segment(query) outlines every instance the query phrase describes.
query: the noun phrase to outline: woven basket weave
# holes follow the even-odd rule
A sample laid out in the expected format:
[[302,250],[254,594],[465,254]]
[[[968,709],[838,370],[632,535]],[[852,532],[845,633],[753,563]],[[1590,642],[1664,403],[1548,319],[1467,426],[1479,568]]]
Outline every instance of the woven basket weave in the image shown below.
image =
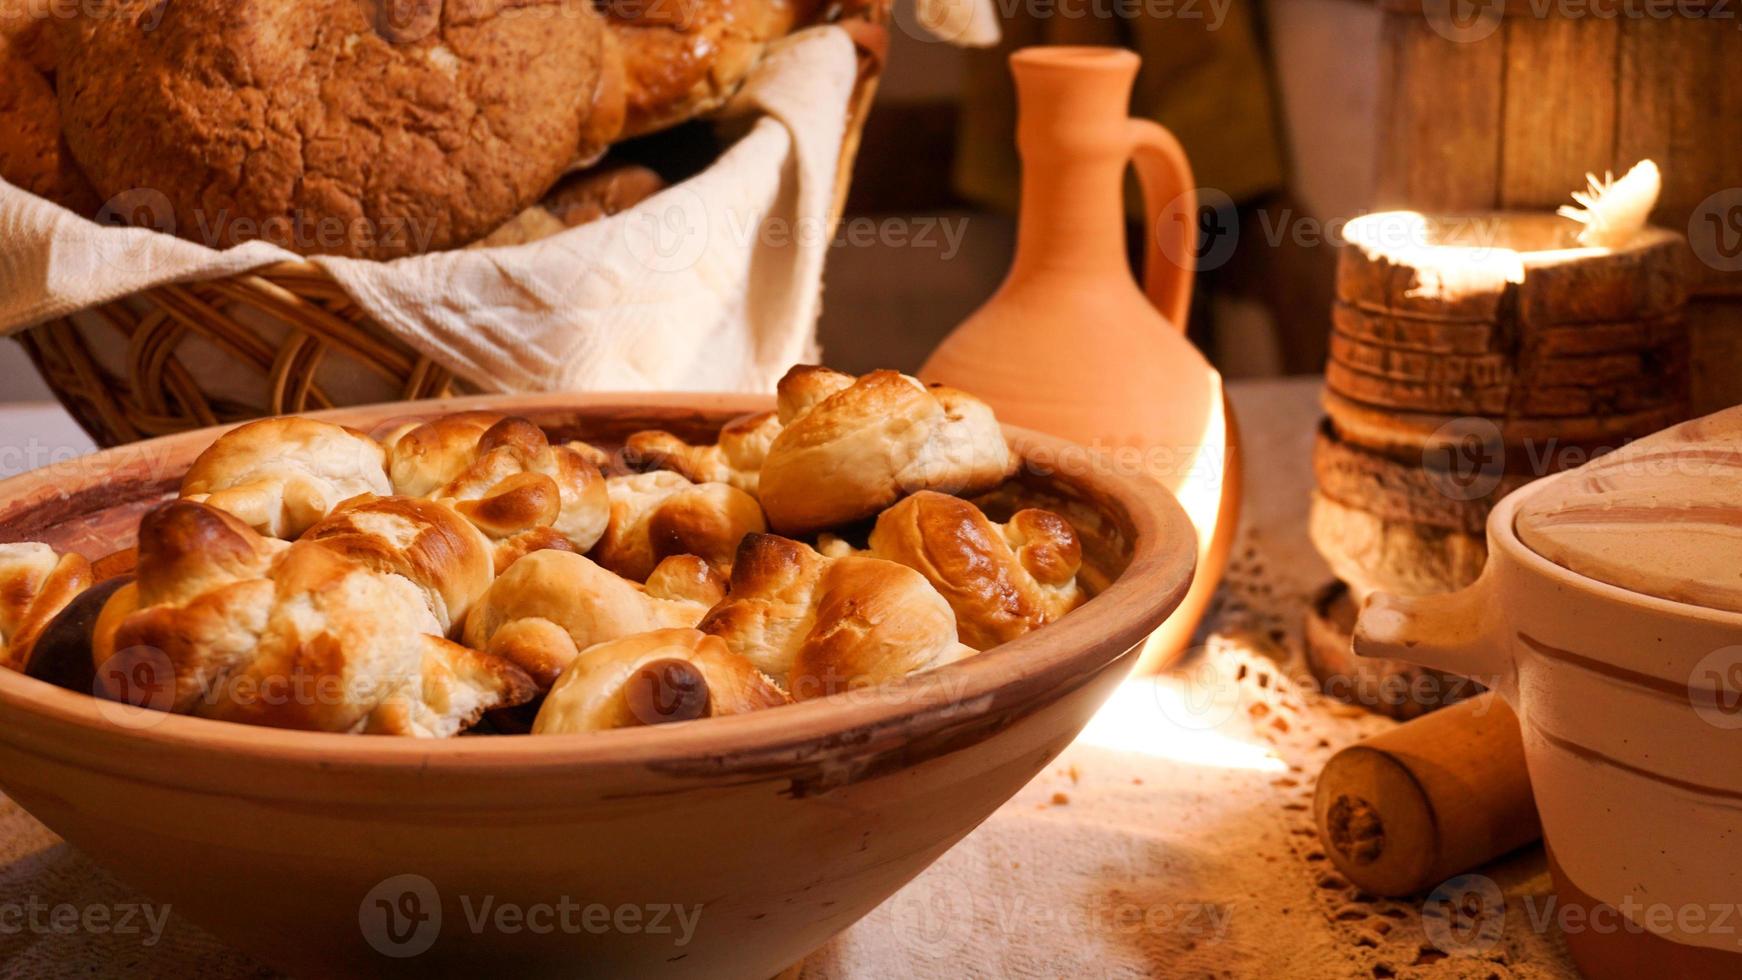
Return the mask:
[[[289,260],[222,279],[155,287],[82,312],[82,326],[65,317],[48,321],[15,334],[58,399],[99,445],[110,446],[225,422],[381,401],[412,400],[471,393],[470,385],[379,327],[317,264]],[[834,191],[832,220],[837,219],[846,196],[859,140],[875,91],[887,48],[887,5],[875,4],[865,18],[842,22],[860,53],[858,77],[850,101]],[[337,374],[357,380],[340,393],[319,381]],[[240,397],[236,380],[245,375],[249,394]]]

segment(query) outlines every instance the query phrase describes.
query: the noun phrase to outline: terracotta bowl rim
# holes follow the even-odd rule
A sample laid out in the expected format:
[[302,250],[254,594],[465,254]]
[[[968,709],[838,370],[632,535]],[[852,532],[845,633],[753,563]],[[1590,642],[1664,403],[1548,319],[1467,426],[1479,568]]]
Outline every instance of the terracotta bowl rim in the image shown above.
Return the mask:
[[1659,615],[1690,621],[1742,630],[1742,613],[1694,604],[1637,591],[1596,579],[1561,565],[1535,551],[1517,535],[1515,522],[1519,509],[1560,473],[1527,484],[1503,498],[1490,513],[1486,528],[1492,552],[1495,544],[1514,560],[1538,574],[1599,599],[1649,611]]
[[[639,729],[577,734],[436,739],[378,737],[285,730],[167,714],[147,727],[127,729],[105,718],[100,700],[0,668],[0,715],[10,716],[0,728],[0,739],[15,743],[25,715],[136,744],[131,748],[212,753],[237,761],[257,760],[279,766],[402,771],[409,766],[455,774],[584,767],[657,767],[664,762],[693,770],[700,759],[717,765],[717,774],[766,773],[769,766],[797,764],[849,743],[939,731],[999,708],[999,692],[1073,689],[1147,637],[1182,600],[1195,572],[1196,533],[1180,505],[1160,483],[1101,465],[1079,475],[1053,477],[1068,485],[1100,488],[1132,531],[1132,561],[1110,586],[1062,620],[972,658],[886,686],[884,698],[844,693],[750,714]],[[300,414],[342,422],[364,416],[407,418],[470,409],[528,410],[693,409],[703,416],[762,411],[773,405],[771,397],[703,393],[600,393],[489,395],[372,405]],[[1005,425],[1006,433],[1026,461],[1039,450],[1082,449],[1060,438]],[[120,451],[211,441],[234,423],[129,444]],[[0,482],[0,502],[20,492],[30,472]]]

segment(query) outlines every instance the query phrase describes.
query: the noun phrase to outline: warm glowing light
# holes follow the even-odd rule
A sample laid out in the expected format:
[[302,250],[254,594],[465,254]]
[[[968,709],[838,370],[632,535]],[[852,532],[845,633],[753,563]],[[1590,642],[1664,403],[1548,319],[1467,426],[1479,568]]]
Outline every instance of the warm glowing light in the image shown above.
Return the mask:
[[1239,711],[1240,692],[1237,684],[1205,685],[1192,676],[1174,674],[1130,679],[1123,683],[1078,737],[1079,743],[1115,751],[1134,753],[1196,766],[1274,772],[1286,771],[1286,765],[1268,746],[1237,737],[1247,726]]

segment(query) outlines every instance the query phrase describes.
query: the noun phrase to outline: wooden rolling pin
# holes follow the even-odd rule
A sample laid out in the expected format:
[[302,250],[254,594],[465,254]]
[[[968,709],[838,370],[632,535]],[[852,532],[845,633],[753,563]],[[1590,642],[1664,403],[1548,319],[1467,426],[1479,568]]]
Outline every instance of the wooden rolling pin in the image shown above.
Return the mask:
[[1518,723],[1513,711],[1491,691],[1422,717],[1340,751],[1327,762],[1319,778],[1315,798],[1315,819],[1326,854],[1349,881],[1373,894],[1395,897],[1418,893],[1540,838],[1541,830],[1528,779]]

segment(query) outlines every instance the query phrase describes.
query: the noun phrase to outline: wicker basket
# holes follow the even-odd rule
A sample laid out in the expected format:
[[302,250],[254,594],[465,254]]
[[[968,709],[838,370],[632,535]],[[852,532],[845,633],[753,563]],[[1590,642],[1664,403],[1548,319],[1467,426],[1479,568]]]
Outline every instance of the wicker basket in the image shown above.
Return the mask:
[[[82,326],[61,317],[15,334],[58,399],[98,444],[109,446],[230,421],[382,401],[413,400],[469,393],[471,386],[377,326],[317,264],[289,260],[228,278],[157,287],[81,312]],[[847,194],[853,162],[887,50],[887,4],[874,4],[864,18],[842,22],[859,51],[858,79],[851,97],[835,186],[832,218],[837,219]],[[352,380],[340,396],[318,381],[338,374]]]

